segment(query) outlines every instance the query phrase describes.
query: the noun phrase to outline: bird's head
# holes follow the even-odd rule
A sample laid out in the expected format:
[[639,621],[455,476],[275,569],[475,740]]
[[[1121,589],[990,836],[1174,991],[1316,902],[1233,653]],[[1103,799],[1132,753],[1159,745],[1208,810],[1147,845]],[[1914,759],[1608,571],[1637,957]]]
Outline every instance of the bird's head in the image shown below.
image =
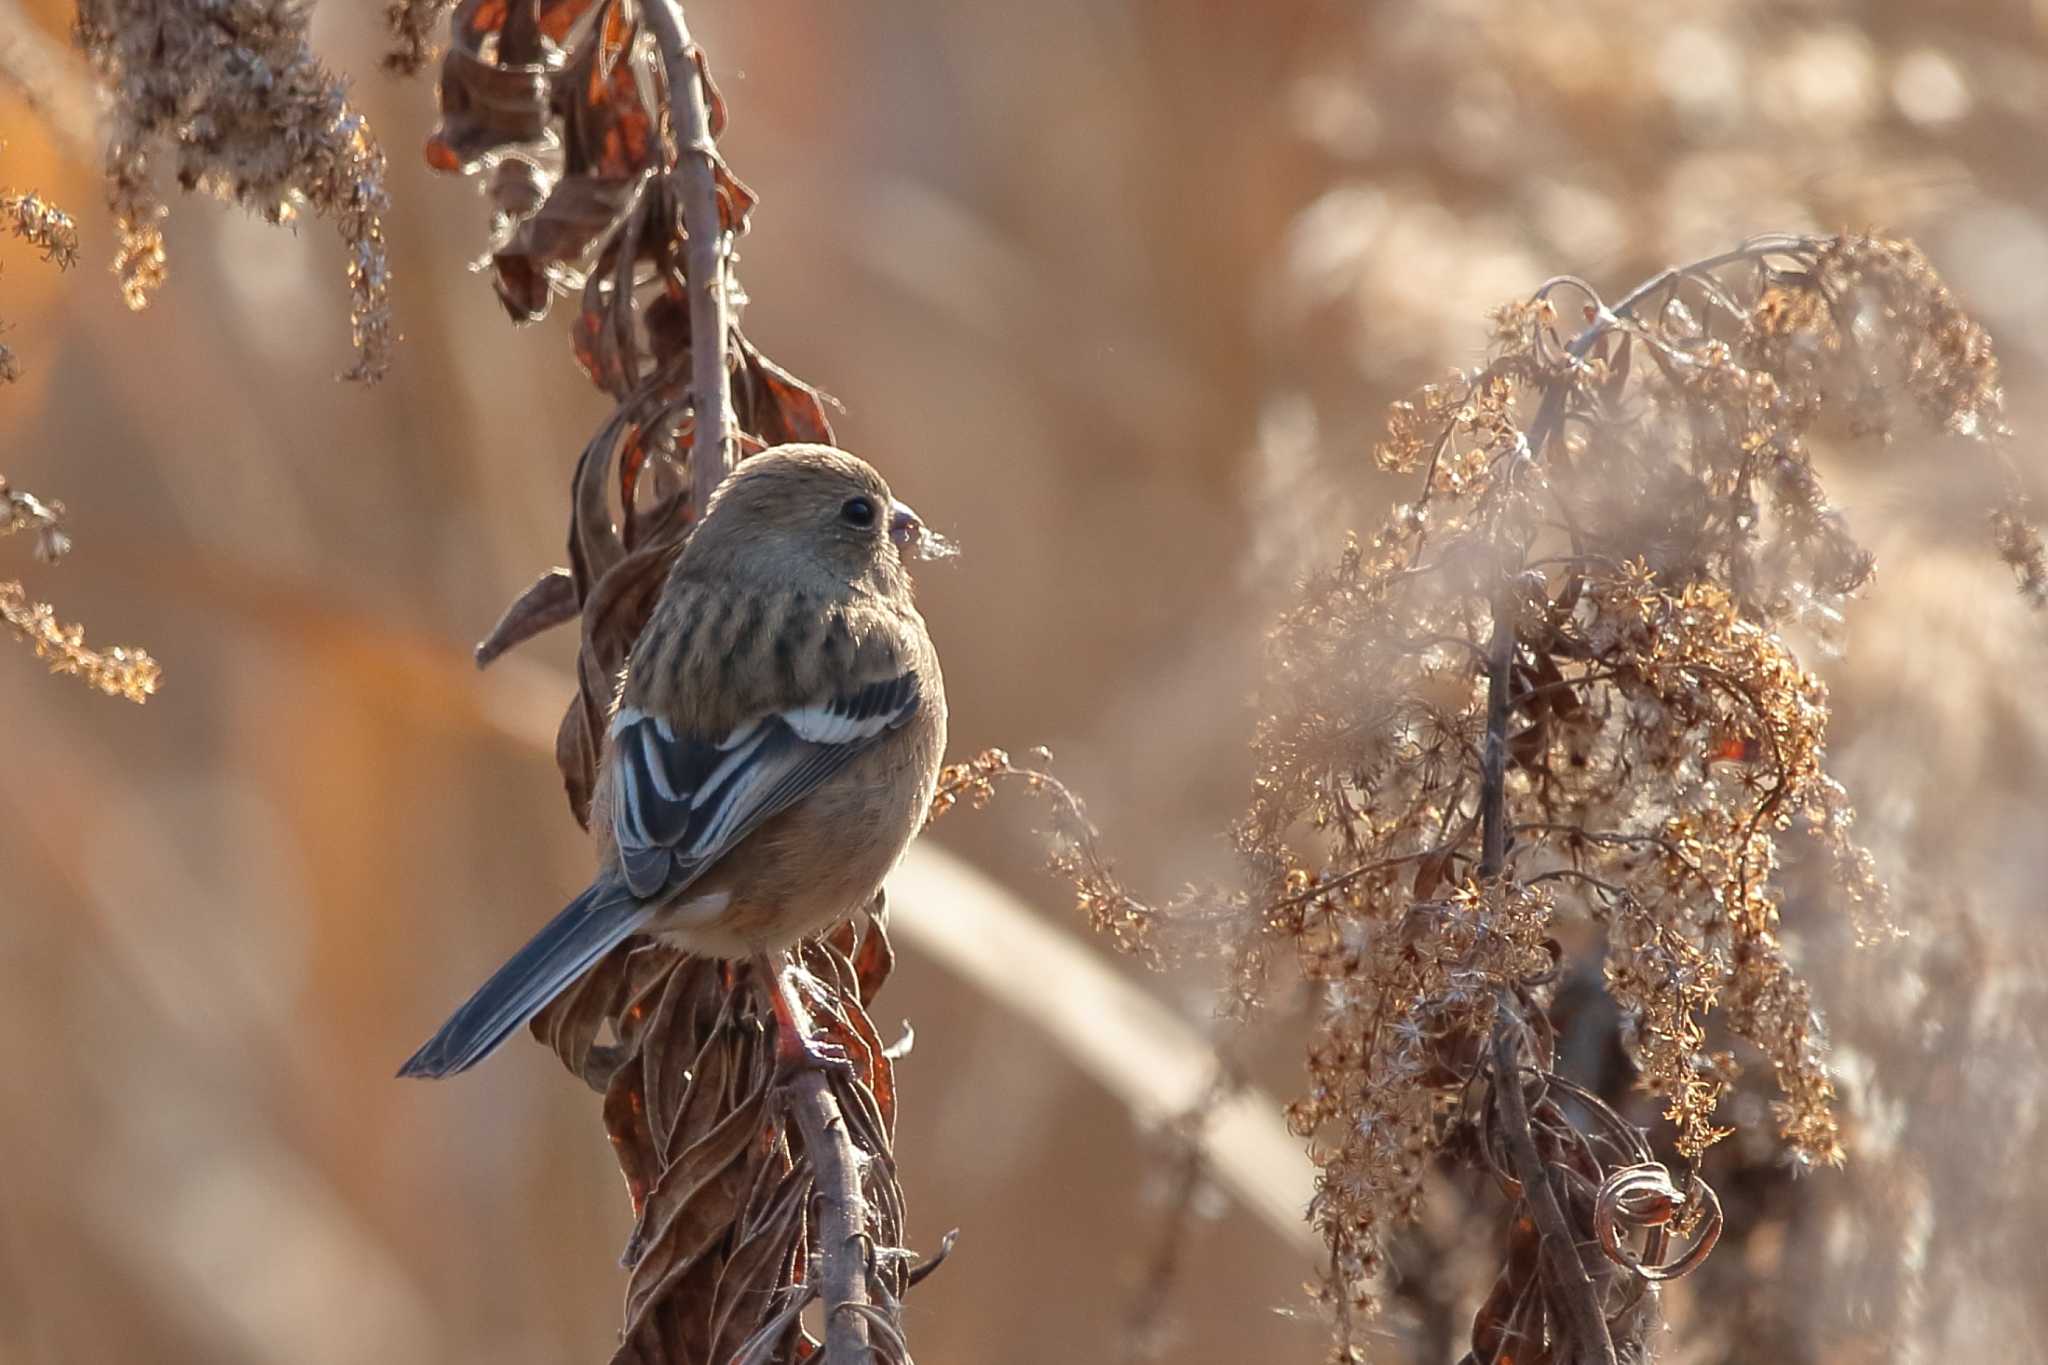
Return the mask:
[[906,557],[928,558],[953,553],[950,544],[926,528],[913,510],[895,499],[881,475],[865,461],[843,451],[820,445],[789,445],[773,448],[741,462],[714,493],[705,517],[692,535],[684,555],[694,571],[748,577],[759,575],[790,586],[822,591],[861,589],[886,593],[909,593]]

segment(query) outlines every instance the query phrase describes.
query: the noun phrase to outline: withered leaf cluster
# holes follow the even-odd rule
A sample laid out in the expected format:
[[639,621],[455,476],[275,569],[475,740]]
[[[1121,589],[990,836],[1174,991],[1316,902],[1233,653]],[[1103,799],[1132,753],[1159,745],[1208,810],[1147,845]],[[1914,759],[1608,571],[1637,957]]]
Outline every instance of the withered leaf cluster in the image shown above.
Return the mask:
[[[740,334],[692,335],[693,234],[712,234],[729,292],[730,238],[744,231],[755,196],[712,154],[717,223],[689,222],[677,186],[681,94],[666,87],[676,56],[702,85],[712,138],[725,120],[701,53],[664,54],[644,12],[622,0],[468,0],[455,7],[440,73],[441,123],[426,145],[430,165],[482,177],[495,212],[490,267],[497,294],[515,322],[542,318],[558,293],[574,298],[573,350],[586,375],[618,405],[581,455],[573,481],[567,567],[542,575],[477,648],[480,665],[555,624],[580,625],[579,687],[560,728],[556,753],[573,814],[587,825],[598,756],[619,673],[698,510],[686,460],[705,397],[692,389],[696,348],[713,345],[729,367],[732,412],[742,453],[787,442],[833,439],[820,395],[770,362]],[[786,1111],[790,1091],[778,1084],[766,1012],[747,973],[637,938],[627,942],[534,1021],[534,1031],[605,1100],[604,1119],[637,1213],[625,1260],[632,1274],[619,1361],[803,1359],[817,1350],[799,1316],[818,1289],[819,1228],[812,1190],[821,1164]],[[884,917],[877,912],[804,949],[813,1032],[851,1057],[857,1078],[834,1076],[830,1086],[859,1160],[871,1324],[884,1359],[904,1355],[891,1323],[911,1278],[890,1144],[895,1105],[894,1063],[865,1009],[893,966]]]
[[[625,952],[575,985],[536,1025],[536,1031],[604,1100],[604,1115],[636,1217],[621,1261],[632,1273],[617,1365],[667,1365],[674,1360],[801,1359],[814,1348],[799,1324],[816,1232],[809,1216],[812,1170],[780,1106],[788,1091],[777,1083],[773,1044],[751,1007],[751,991],[733,989],[721,964],[646,946]],[[806,1000],[818,1032],[845,1047],[865,1083],[834,1086],[857,1147],[879,1166],[869,1177],[871,1234],[883,1249],[901,1246],[904,1213],[890,1155],[896,1105],[893,1062],[865,1010],[894,963],[885,932],[878,918],[857,929],[850,923],[804,949],[804,964],[820,989]],[[875,1269],[883,1303],[901,1299],[912,1269],[900,1255],[878,1259]],[[596,1042],[605,1029],[616,1030],[614,1043]]]

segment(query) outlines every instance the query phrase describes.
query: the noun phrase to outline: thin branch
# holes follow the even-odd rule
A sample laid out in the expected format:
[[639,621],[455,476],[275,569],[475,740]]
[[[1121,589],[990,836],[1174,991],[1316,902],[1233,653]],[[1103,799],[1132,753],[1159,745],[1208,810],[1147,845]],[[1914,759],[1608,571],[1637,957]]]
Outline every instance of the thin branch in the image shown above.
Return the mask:
[[[726,266],[726,233],[719,210],[720,159],[712,135],[708,80],[676,0],[652,0],[644,12],[662,54],[677,151],[672,176],[683,211],[691,340],[693,431],[690,453],[693,505],[701,517],[714,491],[735,462],[734,422],[728,359],[731,323]],[[835,1365],[851,1365],[871,1359],[867,1208],[860,1181],[860,1162],[848,1125],[825,1075],[807,1070],[790,1081],[790,1104],[812,1166],[820,1205],[816,1284],[825,1306],[825,1360]]]
[[1570,838],[1603,845],[1640,848],[1654,848],[1681,865],[1711,891],[1719,885],[1675,843],[1659,835],[1590,830],[1578,825],[1548,821],[1519,822],[1514,828],[1516,834],[1535,832],[1561,834]]
[[[651,0],[643,12],[662,55],[676,157],[671,177],[683,217],[691,343],[692,439],[689,458],[693,505],[699,517],[736,459],[729,359],[731,316],[727,271],[727,233],[720,214],[720,158],[713,139],[709,82],[680,5],[673,0]],[[825,1074],[808,1069],[789,1080],[788,1101],[812,1167],[819,1208],[813,1286],[825,1304],[825,1360],[835,1365],[851,1365],[871,1359],[867,1204],[861,1187],[859,1155],[837,1098]]]
[[1555,880],[1570,879],[1575,880],[1581,884],[1595,889],[1612,898],[1618,898],[1627,894],[1626,888],[1591,875],[1575,868],[1558,868],[1524,879],[1521,885],[1532,886]]
[[731,319],[726,270],[726,241],[719,211],[720,158],[712,137],[709,100],[703,73],[680,6],[673,0],[654,0],[645,7],[645,18],[661,49],[677,152],[672,178],[681,204],[687,236],[686,264],[691,330],[693,437],[690,454],[694,505],[701,515],[711,493],[734,464],[735,446],[728,352]]
[[1523,1024],[1511,1000],[1503,992],[1492,1038],[1495,1106],[1513,1170],[1542,1238],[1542,1256],[1558,1289],[1556,1300],[1565,1314],[1573,1354],[1566,1359],[1573,1365],[1582,1360],[1617,1365],[1617,1357],[1599,1301],[1598,1289],[1587,1272],[1578,1251],[1578,1241],[1559,1202],[1546,1165],[1536,1145],[1523,1092],[1520,1053]]
[[814,1286],[824,1300],[826,1316],[824,1359],[830,1365],[852,1365],[871,1359],[865,1203],[860,1186],[859,1163],[847,1124],[825,1072],[810,1068],[793,1076],[788,1087],[790,1104],[814,1173],[814,1187],[821,1207],[815,1244],[819,1268]]
[[[1494,1101],[1514,1172],[1542,1238],[1542,1260],[1549,1267],[1571,1339],[1571,1360],[1616,1365],[1617,1358],[1595,1287],[1578,1255],[1577,1240],[1560,1204],[1546,1165],[1534,1141],[1522,1086],[1521,1047],[1525,1026],[1512,992],[1501,990],[1492,1034]],[[1506,769],[1512,669],[1516,639],[1510,581],[1497,561],[1492,596],[1492,633],[1488,648],[1488,706],[1481,767],[1482,881],[1503,875],[1511,829],[1506,790]],[[1540,456],[1562,414],[1568,381],[1559,380],[1546,391],[1526,447],[1531,456]],[[1583,358],[1596,331],[1591,327],[1568,347],[1573,364]],[[1505,498],[1513,495],[1514,469],[1511,464],[1501,492]],[[1498,550],[1505,536],[1496,519],[1493,539]]]
[[1313,901],[1341,890],[1361,879],[1413,862],[1425,860],[1450,853],[1469,836],[1471,825],[1469,820],[1455,838],[1449,838],[1430,848],[1393,856],[1353,869],[1330,879],[1314,883],[1302,892],[1273,901],[1268,909],[1278,911]]
[[1232,1067],[1220,1065],[1214,1081],[1202,1098],[1173,1124],[1163,1140],[1171,1145],[1169,1189],[1164,1199],[1166,1214],[1142,1275],[1132,1295],[1125,1326],[1122,1358],[1128,1362],[1150,1362],[1167,1356],[1168,1314],[1175,1284],[1182,1278],[1193,1236],[1196,1203],[1208,1176],[1204,1131],[1214,1112],[1236,1086]]
[[1494,593],[1492,637],[1488,649],[1489,692],[1487,725],[1482,753],[1480,807],[1483,835],[1480,874],[1482,880],[1499,876],[1504,868],[1509,830],[1505,791],[1510,680],[1515,637],[1511,607],[1504,586]]

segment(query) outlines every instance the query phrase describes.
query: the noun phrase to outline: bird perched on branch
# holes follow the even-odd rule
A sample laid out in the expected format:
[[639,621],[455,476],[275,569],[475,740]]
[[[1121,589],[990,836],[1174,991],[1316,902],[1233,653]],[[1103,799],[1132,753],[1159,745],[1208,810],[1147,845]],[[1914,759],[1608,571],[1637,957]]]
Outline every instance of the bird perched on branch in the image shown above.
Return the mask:
[[779,1055],[786,1064],[833,1061],[802,1028],[774,954],[866,906],[918,830],[934,793],[946,733],[946,706],[938,660],[914,601],[904,557],[949,552],[866,462],[822,446],[786,446],[747,459],[720,485],[678,559],[625,667],[600,769],[591,819],[602,859],[593,883],[487,981],[400,1070],[400,1076],[442,1077],[473,1067],[630,934],[645,932],[705,957],[752,959],[776,1007]]

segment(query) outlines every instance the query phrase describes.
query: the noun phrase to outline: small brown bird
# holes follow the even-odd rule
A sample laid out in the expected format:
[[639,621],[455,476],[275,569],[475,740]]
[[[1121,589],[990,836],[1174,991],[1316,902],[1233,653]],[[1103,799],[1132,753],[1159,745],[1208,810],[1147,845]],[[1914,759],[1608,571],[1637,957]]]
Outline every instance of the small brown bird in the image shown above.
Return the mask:
[[625,668],[598,780],[592,820],[602,864],[592,884],[488,980],[400,1070],[401,1076],[442,1077],[474,1066],[627,936],[644,931],[704,957],[753,959],[777,1009],[779,1049],[787,1062],[834,1060],[803,1033],[771,955],[867,905],[918,830],[934,793],[946,732],[946,705],[938,660],[914,601],[904,556],[949,552],[864,460],[822,446],[785,446],[748,458],[721,484],[683,550]]

